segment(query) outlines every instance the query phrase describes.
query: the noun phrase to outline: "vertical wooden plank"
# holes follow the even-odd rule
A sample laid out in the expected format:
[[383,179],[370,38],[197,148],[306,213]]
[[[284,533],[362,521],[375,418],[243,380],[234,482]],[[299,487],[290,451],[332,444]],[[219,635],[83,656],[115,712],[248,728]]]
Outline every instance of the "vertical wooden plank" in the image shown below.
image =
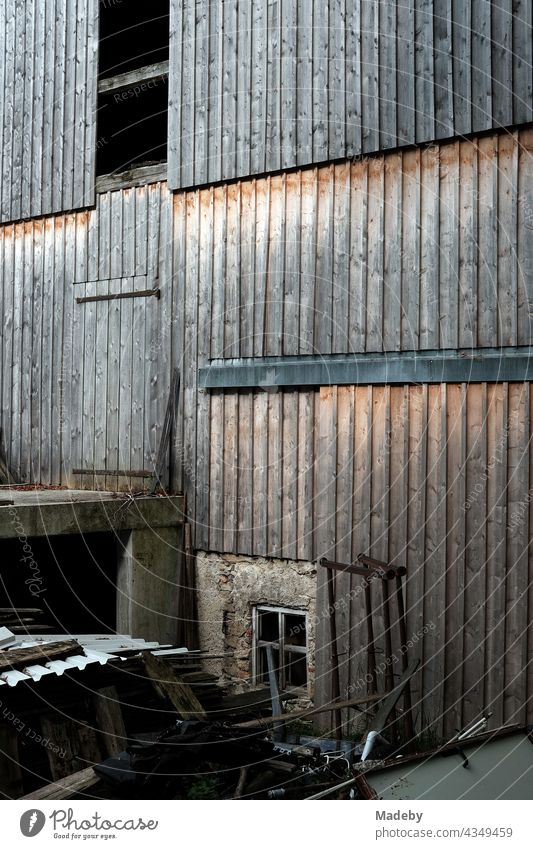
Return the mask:
[[447,491],[446,583],[447,587],[446,600],[445,639],[446,648],[445,663],[445,714],[444,719],[445,733],[449,735],[463,726],[463,707],[461,698],[463,683],[463,667],[465,636],[464,631],[465,555],[465,514],[466,484],[466,385],[448,384],[447,389]]
[[345,6],[345,0],[333,0],[328,5],[329,16],[328,25],[328,103],[327,136],[330,160],[345,156],[346,146],[346,74],[347,58],[345,52],[346,37]]
[[[122,299],[120,303],[121,322],[120,335],[119,395],[118,450],[118,470],[129,470],[131,466],[131,428],[132,406],[132,375],[133,341],[132,325],[133,317],[133,299]],[[133,280],[129,278],[121,278],[121,293],[131,292],[133,288]],[[129,485],[129,478],[126,474],[118,477],[117,483],[119,490],[127,489]]]
[[33,263],[33,292],[32,296],[33,306],[32,336],[31,343],[31,394],[30,403],[31,433],[30,480],[39,482],[41,474],[41,418],[42,340],[43,286],[43,273],[44,221],[36,222],[34,230]]
[[252,3],[239,3],[237,9],[238,18],[237,29],[238,34],[237,45],[237,63],[238,67],[237,76],[238,81],[237,92],[236,162],[237,174],[247,176],[250,172],[250,140],[252,64],[251,60],[252,28]]
[[528,581],[528,550],[531,543],[529,524],[530,481],[529,477],[530,411],[530,388],[528,383],[520,384],[509,384],[508,488],[507,493],[508,524],[507,531],[507,571],[506,592],[504,722],[524,723],[526,716],[525,696],[527,683],[527,667],[530,660],[527,656],[527,632],[530,625],[527,617]]
[[[424,562],[427,507],[425,493],[427,470],[427,448],[428,386],[415,386],[410,389],[409,408],[409,456],[408,475],[409,509],[407,525],[407,542],[408,572],[405,584],[405,603],[408,635],[415,635],[424,629]],[[414,715],[417,728],[423,729],[428,719],[425,712],[427,708],[423,701],[424,692],[423,687],[425,669],[423,663],[411,680],[412,686]],[[413,656],[420,656],[414,649]]]
[[315,458],[314,449],[314,409],[315,391],[298,392],[298,424],[297,467],[298,474],[297,481],[297,559],[312,559],[313,521],[314,511],[313,507],[314,489],[313,491]]
[[[84,343],[81,353],[83,361],[83,386],[81,402],[82,412],[81,468],[89,469],[95,467],[95,444],[96,390],[95,379],[96,357],[96,303],[91,302],[76,305],[84,314]],[[87,475],[82,478],[81,483],[84,488],[93,489],[97,486],[93,476]],[[96,283],[88,283],[85,288],[84,296],[91,297],[96,294]],[[118,381],[118,361],[116,369]],[[109,434],[107,440],[109,448]]]
[[435,113],[434,136],[438,138],[448,138],[455,135],[454,126],[454,95],[453,56],[453,0],[433,0],[433,40],[434,62],[434,95]]
[[318,169],[318,190],[316,234],[315,298],[314,315],[314,346],[317,351],[328,354],[332,352],[333,323],[332,318],[332,281],[333,213],[334,209],[333,198],[333,190],[334,171],[333,166]]
[[320,162],[328,159],[328,49],[329,5],[324,3],[313,3],[312,40],[313,48],[313,68],[310,83],[313,93],[313,129],[312,162]]
[[321,387],[318,428],[318,447],[316,489],[315,495],[316,519],[317,558],[326,557],[333,559],[335,548],[335,512],[331,509],[335,501],[337,461],[337,386]]
[[435,138],[435,99],[433,24],[433,0],[418,0],[415,4],[415,134],[415,141],[419,142]]
[[5,368],[3,376],[2,399],[2,409],[4,421],[3,434],[3,447],[10,462],[12,449],[11,438],[14,424],[12,416],[12,406],[11,402],[12,390],[12,383],[10,369],[13,362],[13,353],[15,318],[15,230],[13,225],[8,225],[4,230],[3,278],[4,296],[4,318],[3,331],[1,336]]
[[[11,220],[11,182],[13,118],[15,95],[15,14],[6,15],[3,20],[3,65],[4,69],[3,82],[4,97],[2,98],[3,118],[2,145],[2,182],[0,188],[1,208],[2,220]],[[12,5],[12,13],[16,7]]]
[[224,336],[224,357],[238,357],[240,350],[240,277],[241,268],[240,255],[240,226],[241,210],[240,183],[235,183],[227,186],[227,219],[226,242],[226,261],[223,280],[217,281],[219,286],[223,286],[225,290]]
[[351,231],[350,254],[350,304],[349,327],[349,351],[354,352],[366,350],[367,320],[366,308],[367,294],[368,205],[368,161],[363,160],[352,163],[351,180],[351,207],[350,211]]
[[55,13],[54,96],[53,123],[53,141],[50,151],[52,158],[52,210],[62,210],[63,169],[66,163],[64,158],[65,148],[63,127],[65,118],[64,99],[66,84],[66,39],[67,19],[66,0],[56,0]]
[[531,36],[533,25],[533,8],[531,3],[526,0],[517,0],[513,4],[513,21],[512,25],[513,33],[513,123],[517,124],[531,121],[533,117],[533,76],[531,71],[533,64],[533,44]]
[[492,712],[491,727],[498,728],[504,724],[505,654],[505,618],[502,614],[506,607],[506,561],[507,487],[508,401],[508,384],[493,384],[488,387],[487,420],[487,557],[485,592],[486,596],[486,639],[484,705],[485,710]]
[[250,153],[250,169],[252,174],[263,173],[266,169],[266,145],[267,97],[268,93],[267,70],[269,59],[268,47],[269,41],[268,18],[268,6],[261,0],[252,0],[252,74],[251,81],[252,97],[251,104]]
[[350,205],[351,197],[350,174],[351,168],[349,162],[334,167],[333,252],[332,275],[332,306],[333,310],[332,347],[332,353],[344,353],[348,351],[349,334],[350,296],[349,277],[350,255]]
[[365,350],[370,351],[383,351],[383,327],[384,285],[383,277],[384,261],[384,206],[383,202],[384,192],[385,167],[384,158],[372,158],[369,163],[368,180],[368,214],[367,281],[366,299],[367,317],[366,341]]
[[179,155],[179,187],[191,186],[194,182],[195,142],[195,84],[196,62],[195,49],[196,45],[195,32],[196,2],[188,0],[183,6],[182,16],[176,15],[176,27],[181,22],[182,28],[181,35],[178,27],[176,37],[181,39],[181,49],[176,47],[181,59],[181,64],[178,72],[181,78],[180,105],[180,119],[179,130],[180,134]]
[[402,315],[401,344],[403,350],[417,350],[419,346],[419,308],[420,304],[419,285],[420,268],[419,264],[420,256],[420,231],[418,226],[420,219],[420,151],[410,151],[403,155],[402,217],[402,280],[401,293]]
[[213,285],[211,323],[211,349],[210,354],[211,358],[219,358],[224,356],[225,300],[225,291],[224,280],[226,261],[225,255],[226,245],[227,187],[216,187],[214,191],[214,248],[213,271]]
[[[117,251],[117,241],[120,237],[121,227],[120,204],[120,192],[112,193],[99,194],[98,223],[98,265],[96,271],[97,277],[92,279],[100,279],[105,280],[111,278],[111,253],[115,256],[114,265],[120,261],[120,255]],[[112,247],[113,241],[115,245],[114,253]],[[117,278],[121,274],[115,274]],[[112,205],[114,214],[112,216]]]
[[459,255],[458,246],[459,214],[459,142],[442,146],[440,154],[440,218],[439,237],[440,259],[439,314],[440,330],[439,343],[442,348],[456,348],[458,343],[459,300],[458,295]]
[[[33,209],[32,182],[32,159],[37,158],[34,153],[33,124],[35,112],[36,82],[35,78],[36,66],[36,55],[40,47],[36,49],[36,30],[38,26],[37,20],[40,16],[32,4],[27,4],[24,11],[25,19],[25,35],[23,52],[21,58],[25,65],[23,73],[24,97],[24,110],[22,115],[21,140],[22,147],[21,162],[21,183],[18,188],[20,196],[20,205],[18,217],[26,217],[36,213]],[[40,145],[35,145],[35,149],[39,150]]]
[[[140,298],[132,300],[132,322],[131,326],[132,344],[132,381],[131,404],[130,443],[130,460],[132,469],[144,469],[144,369],[146,356],[145,345],[145,325],[152,322],[157,321],[157,305],[153,303],[154,298],[147,300]],[[132,278],[132,286],[134,291],[140,291],[146,287],[145,278]],[[143,483],[136,479],[131,479],[130,485],[134,490],[142,488]]]
[[415,87],[415,0],[405,0],[397,6],[397,125],[398,144],[412,143],[416,136]]
[[237,508],[236,522],[237,528],[237,534],[236,551],[248,554],[252,552],[253,512],[253,423],[253,392],[246,392],[238,395],[237,427],[238,431],[238,456],[236,464]]
[[397,9],[396,4],[380,4],[379,37],[379,139],[381,150],[397,146],[397,58],[396,52],[397,44]]
[[[107,392],[108,372],[108,361],[109,315],[113,308],[113,301],[103,301],[94,303],[92,311],[95,317],[95,363],[94,386],[94,454],[93,458],[94,468],[101,469],[107,469],[107,424],[108,402]],[[94,476],[94,485],[96,489],[105,488],[106,476]],[[109,294],[109,282],[104,282],[98,285],[98,294]],[[85,310],[89,304],[76,305],[78,309]],[[82,467],[90,467],[85,458],[82,463]],[[138,468],[142,468],[142,462]]]
[[59,217],[54,218],[55,230],[55,244],[52,319],[52,373],[51,446],[51,460],[50,483],[59,482],[61,478],[60,463],[61,454],[60,401],[59,381],[61,373],[62,363],[63,326],[64,314],[64,287],[67,231],[71,228],[72,217]]
[[498,288],[497,294],[498,304],[498,343],[504,346],[517,344],[517,305],[518,271],[516,259],[517,227],[518,193],[518,150],[516,135],[503,135],[498,138],[498,175],[497,206],[498,237],[497,246],[498,252],[496,277]]
[[297,355],[299,350],[299,331],[301,259],[301,172],[286,174],[285,219],[284,262],[283,325],[282,350],[283,355]]
[[[285,0],[280,5],[281,14],[280,27],[281,40],[280,65],[280,141],[281,149],[280,162],[282,169],[294,166],[296,159],[297,127],[297,102],[299,93],[297,82],[297,0]],[[239,27],[239,42],[244,40],[243,30]],[[344,55],[341,54],[340,61],[344,62]],[[245,75],[241,72],[241,79],[245,79]],[[247,172],[243,170],[238,171],[242,174]],[[242,117],[247,118],[247,111]]]
[[238,26],[237,13],[237,0],[227,0],[222,4],[223,24],[223,56],[222,103],[222,166],[221,173],[222,179],[231,178],[236,174],[236,128],[239,117],[236,112],[237,100],[235,93],[238,87],[237,78],[238,71],[237,58]]
[[267,525],[268,521],[267,500],[268,478],[268,394],[264,391],[259,391],[254,394],[253,405],[253,535],[253,549],[254,553],[266,552],[267,548]]
[[[168,173],[169,187],[174,190],[182,186],[181,163],[182,156],[181,145],[181,138],[183,121],[182,114],[182,74],[183,52],[183,23],[182,18],[186,4],[172,0],[170,4],[169,63],[169,90],[168,111],[169,115],[168,144]],[[210,4],[217,8],[219,4]]]
[[465,505],[468,505],[466,512],[465,586],[464,597],[465,610],[464,617],[464,657],[462,698],[463,702],[463,723],[471,722],[478,716],[483,696],[483,680],[485,664],[485,638],[484,592],[486,577],[486,485],[487,441],[486,419],[487,409],[487,384],[470,384],[467,393],[466,429],[467,441],[466,490]]
[[354,156],[362,150],[361,105],[361,55],[360,0],[346,0],[345,7],[345,30],[346,52],[345,83],[345,116],[346,150],[345,155],[349,158]]
[[297,93],[296,102],[297,116],[296,125],[295,164],[306,164],[312,162],[313,124],[313,56],[312,52],[313,36],[313,22],[314,4],[304,0],[297,0],[297,29],[295,34],[297,71],[296,86]]
[[446,516],[446,386],[437,384],[428,387],[427,465],[426,484],[426,516],[423,617],[426,632],[421,642],[423,654],[423,671],[425,710],[431,723],[431,731],[439,741],[443,736],[445,626],[446,606],[445,590]]
[[23,240],[23,264],[20,270],[22,285],[21,296],[22,300],[20,350],[21,363],[20,384],[20,417],[18,438],[20,445],[20,467],[21,479],[25,481],[31,481],[30,445],[31,447],[31,353],[33,329],[32,325],[33,311],[33,224],[26,221],[20,235]]
[[208,115],[210,104],[208,97],[209,93],[209,82],[208,78],[209,68],[208,60],[210,35],[209,26],[209,3],[203,0],[196,4],[195,21],[195,42],[194,105],[195,119],[194,132],[194,160],[193,164],[194,184],[199,185],[206,183],[208,179]]
[[[213,247],[214,191],[210,189],[200,193],[199,245],[200,243],[198,278],[198,326],[206,329],[206,333],[198,333],[197,342],[197,366],[206,365],[209,357],[209,345],[212,292],[213,288]],[[206,547],[208,543],[209,499],[209,437],[210,415],[210,393],[199,390],[197,394],[197,406],[196,463],[198,476],[196,490],[196,524],[195,543],[199,547],[203,541]],[[183,443],[180,449],[183,453]]]
[[223,420],[224,427],[223,448],[224,452],[223,457],[224,467],[222,501],[223,499],[223,525],[224,529],[223,538],[223,550],[230,552],[237,550],[238,493],[238,475],[237,471],[239,452],[238,393],[225,393]]
[[471,32],[472,46],[472,124],[471,131],[477,132],[490,128],[492,121],[492,72],[491,49],[491,11],[492,3],[488,0],[477,0],[472,6],[472,28]]
[[95,200],[96,152],[97,139],[96,134],[97,124],[95,118],[97,107],[98,42],[99,30],[99,13],[97,0],[85,0],[85,13],[87,20],[87,53],[84,126],[85,132],[84,155],[84,183],[83,200],[78,201],[79,205],[93,204]]
[[364,2],[361,7],[361,91],[362,135],[362,151],[367,153],[379,149],[379,12],[380,4],[374,0]]
[[285,213],[285,200],[286,194],[285,175],[276,175],[271,178],[270,185],[270,227],[268,247],[267,286],[265,301],[264,355],[269,356],[280,355],[282,351],[284,302],[284,255],[286,218]]
[[210,456],[209,460],[210,476],[209,501],[209,549],[219,551],[224,550],[224,504],[223,500],[224,486],[224,395],[220,392],[211,392],[210,449]]
[[[113,300],[109,302],[108,325],[107,358],[107,379],[106,383],[107,397],[107,434],[106,439],[107,469],[118,469],[120,461],[119,448],[120,385],[121,376],[120,371],[121,315],[121,300]],[[109,490],[117,490],[118,484],[117,476],[105,476],[105,488]],[[112,295],[118,294],[121,290],[121,280],[114,280],[109,282],[108,292]],[[153,466],[143,464],[143,468],[151,469]]]
[[478,333],[477,344],[481,346],[492,346],[497,344],[498,333],[497,290],[497,251],[498,247],[497,194],[498,176],[497,141],[494,136],[479,139],[478,218]]
[[466,134],[472,131],[472,26],[472,3],[466,3],[462,0],[452,0],[453,86],[454,126],[455,134]]
[[316,244],[316,227],[318,202],[317,183],[317,173],[315,169],[302,172],[301,179],[301,260],[300,265],[301,273],[300,296],[299,349],[299,354],[309,354],[314,352],[314,320]]
[[198,299],[200,256],[200,192],[190,192],[185,196],[186,232],[186,240],[183,275],[184,285],[183,297],[184,301],[183,355],[181,364],[183,371],[182,395],[183,441],[181,446],[184,480],[184,490],[189,494],[188,503],[194,510],[194,494],[197,475],[196,442],[197,425],[196,388],[197,353],[198,335]]
[[459,229],[459,317],[458,336],[459,346],[463,348],[475,347],[477,343],[477,317],[478,313],[477,266],[478,257],[477,246],[478,227],[477,222],[478,206],[477,202],[478,180],[477,144],[469,142],[461,142],[459,148],[459,210],[460,214]]
[[492,82],[492,125],[499,128],[513,124],[513,27],[514,5],[511,0],[500,0],[491,6],[492,21],[491,26]]
[[[420,240],[420,349],[435,349],[439,347],[440,338],[439,329],[439,293],[441,277],[440,256],[440,181],[440,160],[438,147],[429,147],[421,152],[421,180],[420,219],[421,223]],[[450,280],[446,272],[447,257],[443,261],[444,275],[444,286],[457,286],[456,281]],[[453,319],[449,317],[444,319],[445,325]],[[447,206],[443,213],[448,216]],[[451,235],[455,233],[452,224]]]
[[282,459],[281,482],[281,553],[283,557],[295,560],[297,556],[297,518],[296,514],[297,506],[297,479],[298,473],[297,454],[299,434],[298,421],[298,392],[283,392],[281,396],[282,414]]
[[385,157],[384,194],[385,199],[383,226],[383,349],[387,351],[399,350],[400,346],[401,320],[401,306],[400,302],[401,284],[401,252],[402,210],[401,206],[402,194],[402,155],[392,153]]
[[533,130],[522,130],[519,135],[519,160],[518,193],[518,225],[516,250],[518,266],[517,295],[517,337],[519,345],[529,344],[532,337],[533,325],[533,315],[529,306],[533,301],[533,145]]
[[282,441],[283,419],[282,394],[275,391],[267,392],[268,398],[267,416],[268,428],[268,466],[266,502],[268,519],[267,532],[267,552],[270,557],[281,557],[282,527],[282,499],[281,495],[282,483]]
[[75,121],[76,81],[77,60],[76,43],[77,14],[76,3],[72,3],[65,11],[65,20],[63,25],[65,30],[65,74],[64,89],[62,93],[63,107],[63,118],[62,137],[63,151],[61,197],[61,206],[56,209],[68,210],[74,208],[74,188],[77,152],[74,146],[76,121]]

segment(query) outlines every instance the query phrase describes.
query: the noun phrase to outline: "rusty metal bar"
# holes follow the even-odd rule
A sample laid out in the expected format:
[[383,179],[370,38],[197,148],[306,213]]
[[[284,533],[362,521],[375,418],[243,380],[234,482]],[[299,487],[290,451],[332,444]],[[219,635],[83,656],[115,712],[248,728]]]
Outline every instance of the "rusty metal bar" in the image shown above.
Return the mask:
[[121,299],[126,299],[146,297],[153,297],[160,298],[160,288],[151,289],[108,295],[100,295],[81,297],[76,297],[76,303],[79,304],[91,302],[108,301],[113,301]]
[[407,571],[405,567],[401,566],[395,566],[394,564],[374,559],[363,554],[359,554],[356,560],[369,568],[377,570],[381,569],[386,572],[389,577],[390,572],[394,572],[394,577],[405,575]]
[[138,470],[96,469],[72,469],[72,474],[79,475],[91,475],[100,476],[104,475],[109,476],[132,477],[141,477],[148,478],[152,476],[153,472],[146,470]]
[[330,570],[341,571],[366,577],[373,575],[385,580],[391,580],[396,577],[396,571],[393,569],[385,570],[380,566],[358,566],[354,564],[344,564],[322,558],[320,565]]

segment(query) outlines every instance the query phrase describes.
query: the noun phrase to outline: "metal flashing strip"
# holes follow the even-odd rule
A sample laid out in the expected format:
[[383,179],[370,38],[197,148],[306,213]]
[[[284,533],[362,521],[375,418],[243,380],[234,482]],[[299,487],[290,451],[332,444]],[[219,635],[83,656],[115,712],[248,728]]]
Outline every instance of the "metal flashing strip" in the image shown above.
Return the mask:
[[212,361],[209,365],[199,369],[198,382],[202,389],[235,389],[256,388],[268,391],[289,387],[313,387],[334,385],[403,384],[509,382],[525,382],[533,380],[533,348],[529,346],[496,348],[456,349],[336,355],[248,358]]

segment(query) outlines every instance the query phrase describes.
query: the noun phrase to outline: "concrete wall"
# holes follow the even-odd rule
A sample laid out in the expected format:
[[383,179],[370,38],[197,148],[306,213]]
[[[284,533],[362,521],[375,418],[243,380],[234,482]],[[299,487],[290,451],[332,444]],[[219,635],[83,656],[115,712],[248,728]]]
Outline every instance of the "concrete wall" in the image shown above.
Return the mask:
[[228,657],[210,662],[210,669],[221,677],[222,682],[239,691],[245,691],[252,683],[252,608],[259,603],[307,610],[308,675],[308,692],[312,699],[314,687],[316,566],[310,562],[246,557],[234,555],[197,552],[196,573],[200,627],[200,647],[212,654],[228,653]]

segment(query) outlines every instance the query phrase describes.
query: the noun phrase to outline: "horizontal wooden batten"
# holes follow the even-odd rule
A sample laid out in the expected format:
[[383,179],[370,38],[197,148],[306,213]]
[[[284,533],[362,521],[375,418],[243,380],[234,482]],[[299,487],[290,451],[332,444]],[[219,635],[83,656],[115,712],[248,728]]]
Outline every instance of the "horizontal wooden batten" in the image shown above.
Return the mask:
[[129,72],[101,79],[98,84],[98,94],[107,94],[115,92],[122,92],[130,88],[134,89],[134,94],[144,91],[148,86],[149,83],[159,78],[168,76],[169,68],[169,61],[151,64]]
[[305,387],[339,385],[480,382],[495,382],[499,381],[518,382],[533,380],[533,349],[527,345],[521,348],[479,349],[475,350],[390,352],[379,354],[326,355],[318,357],[261,358],[248,360],[220,361],[199,369],[198,384],[201,389],[219,389]]

